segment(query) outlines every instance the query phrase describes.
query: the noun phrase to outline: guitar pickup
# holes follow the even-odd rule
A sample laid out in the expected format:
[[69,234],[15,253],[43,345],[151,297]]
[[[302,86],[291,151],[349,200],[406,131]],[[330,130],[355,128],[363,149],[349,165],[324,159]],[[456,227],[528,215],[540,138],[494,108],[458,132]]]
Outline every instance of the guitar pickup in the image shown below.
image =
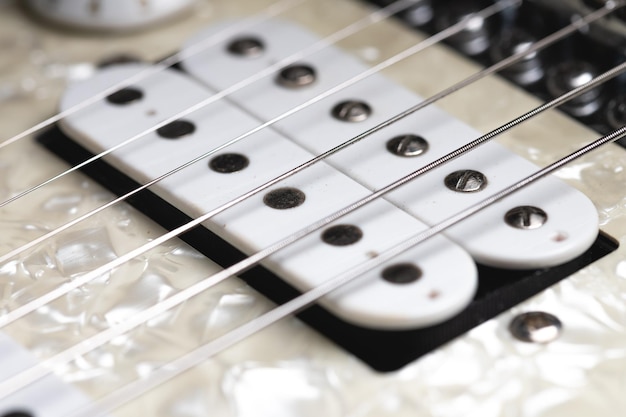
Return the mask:
[[[324,299],[299,316],[376,369],[386,371],[396,369],[554,283],[615,248],[613,240],[598,233],[596,209],[583,194],[553,178],[493,206],[472,220],[410,251]],[[288,73],[268,77],[113,151],[103,159],[83,167],[85,171],[120,195],[210,151],[210,155],[161,181],[130,202],[170,229],[213,209],[419,102],[421,98],[378,74],[345,88],[254,134],[245,133],[367,69],[364,65],[337,49],[329,47],[306,58],[318,78],[300,88],[276,79]],[[203,228],[192,230],[181,238],[226,267],[479,136],[477,132],[435,107],[429,107],[314,166],[206,221]],[[431,225],[534,171],[536,167],[492,142],[332,224],[240,276],[278,304],[385,250]],[[222,90],[317,41],[317,37],[284,21],[260,22],[258,32],[263,45],[271,45],[260,60],[233,55],[232,41],[242,40],[236,36],[181,64],[184,72],[171,68],[62,121],[61,127],[39,136],[42,143],[74,164],[113,147]],[[104,69],[92,78],[69,87],[60,107],[66,109],[144,68],[135,64]],[[394,154],[389,141],[410,134],[427,141],[427,150],[414,156]],[[217,152],[211,150],[243,134],[249,136]],[[345,102],[365,102],[361,108],[335,109]],[[515,214],[514,209],[533,207],[539,212]],[[329,71],[326,66],[342,68],[341,72]],[[210,36],[216,28],[198,36]]]

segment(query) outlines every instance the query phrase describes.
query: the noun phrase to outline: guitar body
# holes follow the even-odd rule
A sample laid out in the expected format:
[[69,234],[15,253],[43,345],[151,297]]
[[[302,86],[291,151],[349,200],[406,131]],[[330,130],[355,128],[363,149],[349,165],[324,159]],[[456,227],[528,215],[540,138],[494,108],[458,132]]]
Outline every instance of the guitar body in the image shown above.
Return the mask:
[[[583,417],[591,415],[618,415],[626,409],[626,328],[625,209],[626,152],[612,143],[557,172],[559,177],[588,196],[598,210],[601,230],[621,244],[618,249],[548,289],[394,373],[378,373],[296,319],[283,320],[119,409],[112,415],[187,416],[380,416]],[[254,15],[272,2],[255,0],[198,1],[191,13],[143,32],[109,35],[80,32],[44,24],[18,7],[0,6],[0,41],[15,59],[0,60],[0,86],[9,86],[6,99],[0,102],[0,137],[8,138],[55,113],[66,78],[82,78],[94,65],[123,53],[151,63],[177,50],[198,30],[220,21]],[[120,321],[219,270],[213,262],[180,241],[174,239],[4,328],[4,333],[41,361]],[[133,331],[55,371],[59,382],[73,387],[89,398],[99,398],[138,378],[145,378],[152,370],[274,307],[271,303],[238,279],[230,279]],[[162,228],[128,205],[118,204],[1,267],[0,299],[3,310],[10,310],[163,234]],[[111,194],[82,174],[76,172],[0,209],[2,254],[112,199]],[[481,132],[488,132],[538,105],[540,101],[502,78],[491,76],[437,102],[437,106]],[[500,136],[496,141],[541,167],[600,136],[557,110],[551,110]],[[427,98],[481,68],[445,46],[437,45],[384,70],[384,76]],[[4,200],[63,171],[68,166],[39,145],[31,137],[0,150],[0,194]],[[339,43],[339,48],[372,66],[424,38],[394,20],[384,20]],[[354,1],[306,1],[280,15],[322,37],[337,31],[372,10]],[[558,317],[563,324],[562,336],[547,345],[518,342],[509,331],[510,320],[526,311],[546,311]]]

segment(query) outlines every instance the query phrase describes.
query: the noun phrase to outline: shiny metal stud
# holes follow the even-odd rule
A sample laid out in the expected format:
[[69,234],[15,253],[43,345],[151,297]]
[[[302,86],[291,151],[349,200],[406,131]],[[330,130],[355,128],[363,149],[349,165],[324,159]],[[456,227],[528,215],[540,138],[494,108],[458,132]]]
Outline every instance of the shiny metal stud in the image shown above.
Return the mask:
[[[510,56],[526,51],[532,46],[536,39],[520,29],[515,28],[510,31],[500,36],[492,46],[490,51],[490,55],[493,62],[499,62]],[[535,83],[541,80],[545,74],[539,53],[535,51],[526,55],[517,62],[503,70],[503,74],[514,82],[523,86],[527,86]]]
[[486,187],[488,183],[486,176],[480,172],[472,170],[459,170],[447,175],[444,180],[444,183],[446,187],[453,191],[468,193],[480,191]]
[[466,27],[461,31],[448,39],[449,43],[466,55],[473,56],[479,55],[487,50],[490,46],[490,41],[491,37],[487,22],[484,17],[477,14],[478,10],[477,5],[472,2],[458,2],[445,8],[445,12],[436,18],[435,25],[438,30],[443,30],[465,19],[468,19]]
[[512,209],[507,212],[504,217],[506,223],[510,226],[515,228],[529,230],[538,228],[542,226],[546,223],[548,216],[542,209],[532,206],[520,206]]
[[560,335],[562,331],[562,322],[555,316],[545,312],[528,312],[516,316],[511,322],[509,326],[509,330],[514,337],[520,341],[534,343],[548,343],[557,339]]
[[[584,61],[572,60],[563,62],[550,69],[546,80],[546,84],[548,91],[552,97],[558,97],[567,92],[583,85],[590,81],[597,76],[598,72],[596,68],[591,64]],[[578,96],[563,104],[561,108],[575,117],[585,117],[590,116],[596,112],[603,104],[602,93],[601,87],[596,87]]]
[[426,152],[429,147],[428,142],[420,136],[409,134],[397,136],[391,139],[385,144],[388,151],[395,155],[405,157],[411,157],[418,156]]
[[363,102],[354,100],[350,100],[341,102],[334,107],[331,113],[333,117],[339,120],[347,122],[360,122],[368,119],[372,112],[371,107],[367,104]]
[[254,58],[260,56],[263,52],[265,48],[263,42],[257,38],[253,37],[242,37],[234,40],[228,45],[227,49],[231,54],[243,57],[250,58]]
[[287,67],[281,70],[276,78],[276,82],[283,87],[295,89],[310,85],[316,81],[316,72],[311,66],[302,64],[295,64]]

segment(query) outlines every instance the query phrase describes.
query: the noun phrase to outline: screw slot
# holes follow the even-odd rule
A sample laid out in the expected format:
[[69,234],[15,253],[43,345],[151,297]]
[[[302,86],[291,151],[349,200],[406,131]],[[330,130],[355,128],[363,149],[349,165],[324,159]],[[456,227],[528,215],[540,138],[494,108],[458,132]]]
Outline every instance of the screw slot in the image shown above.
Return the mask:
[[348,122],[359,122],[367,120],[372,112],[371,107],[364,102],[354,100],[342,101],[334,107],[331,113],[333,117],[341,121]]
[[527,230],[536,229],[544,225],[547,220],[547,214],[542,209],[532,206],[519,206],[510,210],[506,213],[504,218],[506,223],[510,226],[515,228]]
[[412,157],[421,155],[427,151],[429,147],[428,142],[423,137],[411,134],[397,136],[391,139],[385,144],[388,151],[395,155],[405,157]]
[[483,190],[487,186],[488,182],[486,176],[480,172],[472,170],[459,170],[447,175],[444,180],[444,183],[446,187],[453,191],[466,193],[477,192]]

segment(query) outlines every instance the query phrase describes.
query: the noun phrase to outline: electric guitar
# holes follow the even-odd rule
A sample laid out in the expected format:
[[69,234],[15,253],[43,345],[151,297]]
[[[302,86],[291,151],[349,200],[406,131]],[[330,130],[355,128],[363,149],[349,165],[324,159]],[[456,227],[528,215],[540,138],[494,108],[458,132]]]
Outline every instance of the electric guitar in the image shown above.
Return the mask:
[[[624,309],[624,148],[612,142],[573,161],[550,176],[469,213],[475,205],[606,134],[624,127],[624,74],[610,72],[624,63],[625,11],[593,1],[400,2],[312,1],[187,1],[87,2],[39,1],[0,4],[0,115],[1,222],[0,411],[1,417],[102,415],[201,416],[559,416],[618,415],[626,409],[626,339]],[[442,162],[349,213],[329,217],[479,137],[486,143]],[[519,117],[577,87],[581,94],[524,120]],[[317,222],[322,223],[247,266],[241,263]],[[559,30],[566,30],[555,43],[523,56],[528,47]],[[474,75],[517,54],[519,58],[492,74]],[[428,232],[459,212],[462,218],[425,239]],[[313,163],[309,162],[349,140],[356,142]],[[345,277],[345,285],[321,292],[336,277]],[[607,79],[584,91],[585,83],[604,73]],[[58,120],[22,133],[59,113]],[[251,189],[255,193],[224,209]]]

